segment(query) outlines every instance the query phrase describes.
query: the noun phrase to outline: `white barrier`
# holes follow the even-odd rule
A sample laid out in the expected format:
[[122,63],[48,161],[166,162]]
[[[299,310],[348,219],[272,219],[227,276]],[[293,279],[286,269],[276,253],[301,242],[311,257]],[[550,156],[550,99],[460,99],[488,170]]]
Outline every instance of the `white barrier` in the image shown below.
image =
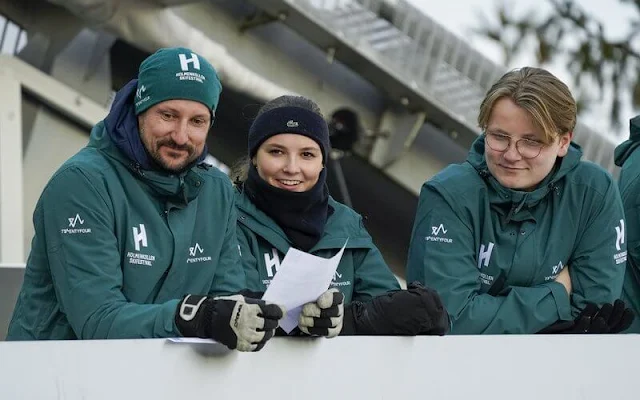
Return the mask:
[[467,399],[569,400],[638,399],[637,362],[640,357],[640,335],[596,336],[506,336],[395,337],[340,337],[332,339],[275,338],[259,353],[226,352],[206,355],[195,345],[169,343],[164,340],[133,340],[42,342],[0,342],[0,399],[90,399],[94,400],[153,399],[323,399]]

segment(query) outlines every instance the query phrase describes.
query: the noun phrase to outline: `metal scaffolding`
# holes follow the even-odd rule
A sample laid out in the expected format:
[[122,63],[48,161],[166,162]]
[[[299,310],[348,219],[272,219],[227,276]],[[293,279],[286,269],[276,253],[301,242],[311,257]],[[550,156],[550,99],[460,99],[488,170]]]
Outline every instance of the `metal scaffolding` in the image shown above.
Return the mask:
[[[370,62],[376,68],[391,76],[405,87],[405,92],[411,92],[422,99],[420,103],[444,110],[445,117],[460,123],[451,124],[441,120],[435,122],[456,140],[459,135],[468,135],[467,139],[459,142],[464,145],[481,132],[476,126],[476,119],[480,103],[485,93],[496,80],[506,72],[505,68],[492,62],[460,38],[404,0],[299,0],[263,1],[262,7],[270,10],[286,6],[302,15]],[[613,162],[613,150],[619,140],[610,135],[599,133],[578,122],[573,140],[582,146],[586,159],[596,162],[612,172],[616,169]],[[317,29],[308,29],[294,21],[290,25],[309,40],[318,43],[320,39],[308,36],[313,32],[317,33]],[[372,69],[371,65],[359,65],[350,57],[345,57],[343,62],[364,75]],[[417,102],[402,97],[395,99],[409,107]],[[429,120],[433,120],[434,110],[426,109]],[[391,95],[401,91],[389,89]],[[340,60],[339,53],[334,55]],[[288,18],[282,18],[286,24]]]

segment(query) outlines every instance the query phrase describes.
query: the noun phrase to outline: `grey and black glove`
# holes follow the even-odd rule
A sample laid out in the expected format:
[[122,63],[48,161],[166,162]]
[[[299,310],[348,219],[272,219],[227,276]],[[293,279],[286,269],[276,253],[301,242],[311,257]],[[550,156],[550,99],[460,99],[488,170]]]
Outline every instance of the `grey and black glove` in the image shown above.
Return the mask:
[[406,290],[397,290],[374,298],[370,301],[365,303],[356,301],[349,304],[345,309],[344,325],[342,335],[444,335],[450,331],[450,320],[446,309],[436,291],[425,287],[418,282],[412,282]]
[[192,295],[186,295],[178,305],[175,317],[176,324],[181,334],[186,337],[210,338],[225,345],[229,348],[241,351],[259,351],[273,335],[279,321],[286,312],[281,306],[256,299],[252,299],[237,295],[213,298],[208,296]]
[[344,295],[335,288],[325,291],[315,302],[311,302],[304,305],[300,314],[298,327],[303,332],[310,335],[332,338],[338,335],[342,331],[344,312]]

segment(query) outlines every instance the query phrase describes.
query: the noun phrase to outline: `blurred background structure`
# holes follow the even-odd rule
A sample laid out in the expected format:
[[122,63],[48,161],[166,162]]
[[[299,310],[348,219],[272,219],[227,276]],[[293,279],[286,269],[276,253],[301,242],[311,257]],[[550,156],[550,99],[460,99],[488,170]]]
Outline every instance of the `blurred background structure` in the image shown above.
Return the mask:
[[[295,93],[310,97],[320,105],[330,124],[334,149],[329,167],[331,195],[349,204],[364,216],[366,225],[395,273],[402,279],[417,198],[422,183],[449,163],[464,161],[469,144],[480,134],[475,122],[478,106],[486,90],[506,71],[406,0],[140,0],[136,1],[58,0],[0,1],[0,235],[0,340],[6,330],[6,321],[15,300],[33,232],[30,216],[40,193],[56,167],[86,144],[91,126],[105,116],[116,90],[136,75],[140,61],[160,47],[187,46],[208,59],[219,72],[224,88],[209,142],[210,161],[225,170],[245,153],[248,128],[261,103],[283,94]],[[602,165],[614,174],[613,150],[618,140],[579,123],[575,139],[584,149],[586,158]]]

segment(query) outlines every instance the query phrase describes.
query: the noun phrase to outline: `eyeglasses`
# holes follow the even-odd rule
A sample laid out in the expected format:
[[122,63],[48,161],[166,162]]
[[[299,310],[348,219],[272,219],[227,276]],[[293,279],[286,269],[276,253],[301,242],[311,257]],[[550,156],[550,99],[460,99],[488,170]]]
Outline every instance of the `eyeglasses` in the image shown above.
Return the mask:
[[[516,149],[521,156],[526,159],[531,159],[535,158],[540,154],[542,149],[547,146],[545,143],[535,140],[523,138],[515,141],[515,145]],[[512,140],[511,136],[490,132],[485,132],[485,139],[488,146],[493,150],[499,152],[505,152],[510,148]]]

